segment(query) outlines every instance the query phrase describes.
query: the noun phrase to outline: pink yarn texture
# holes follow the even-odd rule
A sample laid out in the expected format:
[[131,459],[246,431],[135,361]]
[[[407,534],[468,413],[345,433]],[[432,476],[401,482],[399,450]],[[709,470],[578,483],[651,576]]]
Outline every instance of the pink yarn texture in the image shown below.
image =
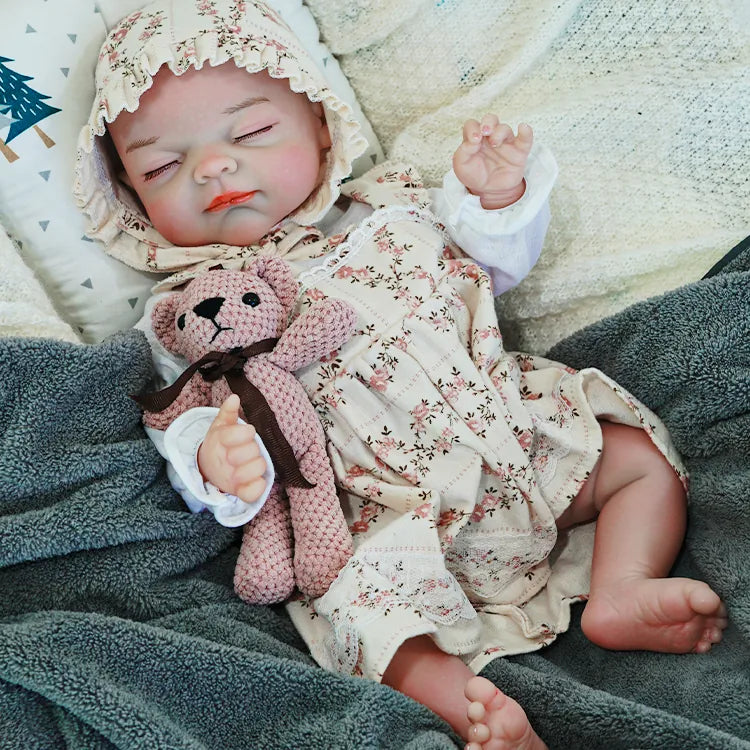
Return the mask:
[[[315,485],[310,490],[286,485],[284,492],[278,477],[262,510],[245,528],[233,579],[236,593],[248,603],[265,604],[287,600],[296,585],[305,596],[316,597],[323,595],[352,554],[352,539],[340,505],[327,452],[324,432],[313,406],[293,372],[337,350],[352,334],[357,318],[352,306],[340,299],[322,299],[286,325],[298,293],[298,285],[288,264],[279,258],[259,258],[243,271],[213,270],[196,277],[182,292],[175,292],[157,303],[152,314],[152,326],[161,343],[171,352],[185,356],[191,364],[209,352],[236,350],[268,338],[280,339],[273,350],[248,359],[243,368],[244,376],[263,394],[292,450],[304,477]],[[231,392],[223,377],[209,384],[199,373],[193,376],[172,404],[161,412],[144,412],[145,424],[163,430],[178,416],[194,406],[220,405]]]

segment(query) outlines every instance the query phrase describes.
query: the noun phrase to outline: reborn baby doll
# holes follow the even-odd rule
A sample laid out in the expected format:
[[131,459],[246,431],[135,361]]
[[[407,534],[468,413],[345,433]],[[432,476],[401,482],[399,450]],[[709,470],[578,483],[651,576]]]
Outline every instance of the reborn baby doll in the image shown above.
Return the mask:
[[[475,749],[544,747],[518,704],[477,674],[490,659],[543,647],[568,627],[570,603],[587,599],[581,625],[589,638],[605,648],[705,652],[720,639],[727,618],[718,596],[703,582],[667,578],[686,529],[684,478],[665,429],[656,416],[600,371],[572,369],[539,357],[505,352],[492,298],[519,281],[537,259],[547,221],[546,200],[556,172],[553,158],[522,125],[516,134],[492,115],[468,122],[441,191],[426,191],[411,168],[387,163],[342,185],[364,144],[349,109],[330,89],[284,23],[262,3],[239,0],[158,0],[116,26],[102,48],[97,74],[97,97],[79,142],[75,195],[108,252],[135,267],[174,273],[156,291],[172,288],[213,267],[242,268],[258,255],[282,256],[293,268],[301,287],[293,315],[328,297],[346,299],[357,312],[356,333],[332,356],[297,373],[323,424],[342,506],[353,535],[354,553],[323,597],[291,600],[287,609],[318,663],[328,668],[383,681],[435,710]],[[209,508],[220,519],[227,503],[241,509],[259,498],[262,468],[252,426],[209,421],[177,434],[150,432],[169,462],[172,480],[193,509]],[[151,337],[157,369],[168,382],[184,369]],[[597,518],[593,550],[589,533]]]

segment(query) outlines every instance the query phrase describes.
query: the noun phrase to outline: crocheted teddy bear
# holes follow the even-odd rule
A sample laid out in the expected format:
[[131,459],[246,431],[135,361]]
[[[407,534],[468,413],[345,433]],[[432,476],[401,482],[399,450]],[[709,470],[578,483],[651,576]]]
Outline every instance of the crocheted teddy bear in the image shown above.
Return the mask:
[[[193,406],[220,405],[233,390],[240,396],[244,419],[254,425],[272,457],[277,477],[270,494],[258,515],[246,524],[233,582],[238,595],[248,603],[270,603],[286,600],[296,585],[306,596],[322,596],[352,553],[352,540],[338,499],[322,426],[303,388],[292,373],[339,348],[353,333],[356,315],[352,307],[342,300],[326,299],[316,302],[287,327],[287,322],[298,293],[298,285],[287,262],[277,258],[261,258],[242,271],[213,270],[196,277],[184,289],[157,302],[152,313],[153,331],[168,351],[185,356],[192,364],[171,388],[137,399],[146,409],[143,422],[162,431],[178,416]],[[283,496],[281,484],[285,486],[288,503]]]

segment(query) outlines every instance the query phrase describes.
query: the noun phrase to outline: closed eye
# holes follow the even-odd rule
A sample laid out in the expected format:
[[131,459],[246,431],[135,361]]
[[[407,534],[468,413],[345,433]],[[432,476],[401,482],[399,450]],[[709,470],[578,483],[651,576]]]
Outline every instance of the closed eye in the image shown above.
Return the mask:
[[274,126],[274,124],[272,124],[262,128],[242,135],[235,138],[234,141],[237,143],[241,142],[246,141],[270,131]]
[[179,165],[180,161],[174,160],[173,161],[158,168],[145,173],[144,176],[144,180],[147,181],[151,180],[165,172],[175,165]]

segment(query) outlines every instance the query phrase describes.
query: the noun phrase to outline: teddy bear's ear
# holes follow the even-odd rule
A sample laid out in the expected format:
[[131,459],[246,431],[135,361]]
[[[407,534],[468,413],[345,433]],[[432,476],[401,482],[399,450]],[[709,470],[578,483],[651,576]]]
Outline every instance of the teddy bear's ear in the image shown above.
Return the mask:
[[246,270],[253,272],[266,281],[273,290],[288,313],[292,310],[298,294],[299,286],[294,277],[291,266],[285,261],[279,258],[257,258]]
[[167,350],[175,352],[176,340],[175,322],[174,318],[180,297],[182,292],[173,292],[157,302],[154,306],[151,317],[152,328],[158,339]]

